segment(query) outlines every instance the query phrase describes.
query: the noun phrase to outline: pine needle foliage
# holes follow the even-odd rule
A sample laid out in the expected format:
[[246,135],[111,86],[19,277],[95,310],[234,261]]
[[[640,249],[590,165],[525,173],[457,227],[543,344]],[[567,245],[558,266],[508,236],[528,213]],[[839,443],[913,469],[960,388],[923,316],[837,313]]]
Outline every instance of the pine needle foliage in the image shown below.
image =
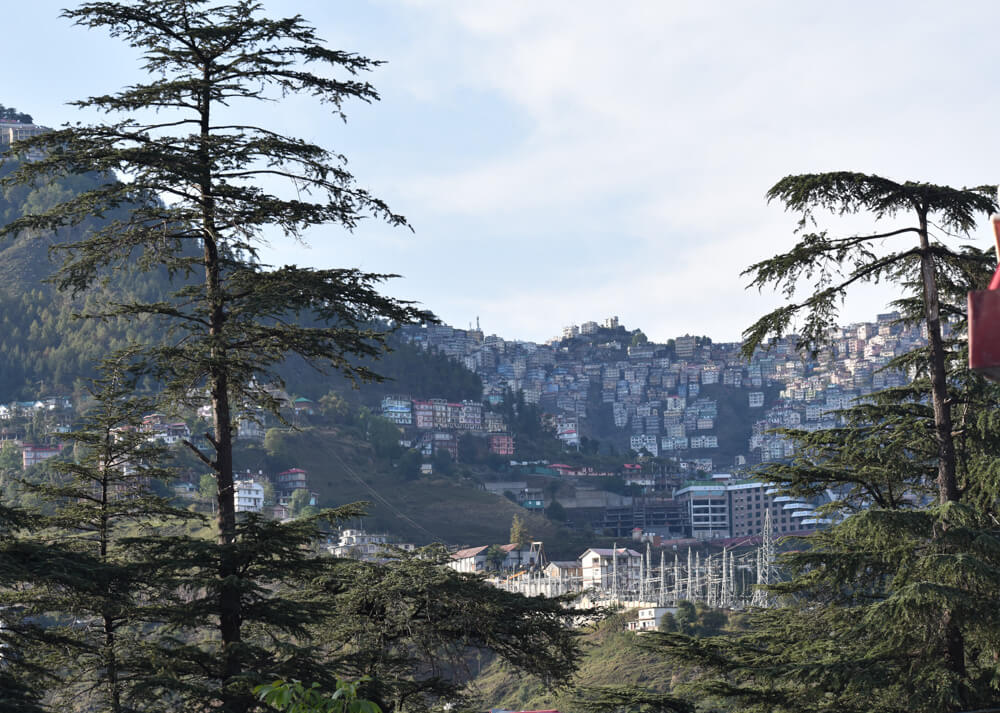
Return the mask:
[[582,695],[574,701],[579,709],[588,713],[691,713],[695,709],[689,702],[676,696],[656,693],[635,685],[624,686],[590,687],[585,689]]
[[319,623],[317,639],[326,642],[332,669],[352,679],[364,678],[361,693],[385,710],[424,711],[436,709],[441,703],[469,704],[463,687],[474,675],[469,665],[481,655],[496,656],[515,669],[554,685],[566,685],[575,671],[581,654],[577,631],[571,629],[572,620],[587,613],[569,606],[568,598],[527,597],[503,591],[483,581],[480,576],[457,572],[446,566],[450,556],[442,546],[432,546],[413,553],[402,553],[384,563],[335,560],[315,583],[329,602],[328,614]]
[[180,578],[174,562],[150,556],[150,550],[159,549],[169,527],[182,530],[185,523],[201,518],[152,493],[153,482],[171,482],[175,475],[164,466],[164,446],[148,440],[142,429],[142,417],[152,409],[150,400],[135,396],[135,375],[129,373],[131,352],[126,351],[108,360],[91,390],[92,405],[77,428],[66,436],[72,446],[72,457],[49,464],[57,475],[53,481],[27,486],[47,503],[50,513],[35,540],[51,558],[52,566],[38,574],[20,604],[36,617],[49,617],[55,624],[45,629],[45,666],[60,678],[58,685],[48,685],[48,705],[66,710],[87,705],[114,713],[143,710],[167,710],[162,678],[149,664],[159,644],[159,628],[170,610],[184,606],[177,589]]
[[[218,642],[203,645],[204,667],[219,686],[203,705],[221,713],[243,713],[258,704],[251,693],[262,657],[246,636],[266,636],[266,618],[255,609],[265,598],[259,581],[271,581],[247,562],[277,564],[259,551],[266,527],[255,519],[238,526],[235,510],[232,454],[234,411],[247,406],[279,407],[256,384],[277,380],[276,370],[290,354],[356,380],[378,379],[377,373],[356,358],[376,357],[384,351],[386,330],[377,325],[425,321],[433,317],[411,303],[381,295],[380,284],[394,276],[353,270],[264,265],[258,251],[270,238],[303,239],[312,227],[331,225],[351,231],[368,216],[405,227],[405,219],[355,182],[342,155],[249,119],[256,104],[299,94],[312,97],[342,119],[347,101],[376,101],[376,90],[360,77],[379,63],[360,55],[327,48],[303,17],[268,18],[259,3],[246,0],[216,4],[203,0],[136,0],[119,2],[87,2],[63,15],[84,28],[104,31],[140,52],[149,79],[115,92],[79,100],[75,105],[108,114],[108,123],[69,126],[34,137],[14,148],[15,153],[43,156],[17,165],[7,182],[35,186],[62,176],[97,173],[106,182],[74,195],[48,210],[24,215],[0,229],[0,235],[47,234],[103,216],[107,220],[76,240],[56,245],[62,264],[53,279],[60,288],[76,294],[125,270],[166,270],[177,289],[165,298],[98,304],[88,316],[151,319],[160,324],[163,340],[144,348],[145,370],[159,381],[169,402],[189,404],[209,395],[213,429],[204,436],[208,444],[186,443],[216,478],[218,489],[218,543],[208,557],[217,564],[203,587],[209,593]],[[278,627],[288,624],[275,601],[268,602]],[[267,533],[299,542],[290,528]]]
[[40,577],[54,566],[72,567],[74,560],[71,553],[56,552],[29,537],[41,527],[38,519],[23,509],[0,505],[0,616],[0,710],[16,713],[42,713],[45,709],[42,704],[43,693],[55,679],[34,654],[44,633],[33,619],[30,610],[23,605],[24,593],[31,591]]
[[[1000,389],[968,370],[964,342],[965,291],[986,286],[996,258],[972,247],[945,245],[951,233],[969,233],[977,215],[996,209],[986,189],[960,190],[919,183],[899,183],[861,174],[841,173],[787,177],[768,194],[801,214],[803,227],[812,223],[815,211],[864,212],[879,220],[914,214],[916,224],[881,233],[833,239],[822,233],[806,235],[793,250],[750,267],[754,286],[779,285],[791,299],[798,279],[812,279],[817,286],[811,295],[773,311],[746,331],[748,354],[765,344],[765,337],[787,328],[797,313],[806,313],[800,345],[812,349],[827,340],[841,295],[855,282],[889,279],[908,291],[897,304],[903,320],[926,327],[929,345],[891,361],[885,368],[909,370],[915,377],[908,386],[875,393],[840,414],[840,426],[822,431],[784,431],[798,446],[794,461],[763,465],[758,477],[797,497],[834,496],[822,511],[835,524],[803,540],[779,559],[787,581],[769,587],[779,606],[752,613],[747,634],[703,638],[653,633],[640,642],[688,666],[694,675],[678,692],[702,703],[739,711],[861,711],[938,713],[990,707],[1000,702],[1000,620],[991,601],[1000,586],[1000,533],[998,476]],[[881,248],[885,242],[905,233],[918,238],[916,247],[893,251]]]
[[[781,336],[802,313],[800,346],[812,348],[825,342],[837,315],[838,307],[852,284],[886,281],[905,282],[918,278],[923,309],[922,321],[927,327],[929,354],[927,369],[931,379],[931,400],[935,416],[935,435],[938,447],[938,484],[942,501],[956,498],[955,459],[950,410],[947,406],[946,354],[942,336],[938,276],[943,265],[962,261],[963,251],[947,246],[945,238],[967,237],[978,216],[987,216],[997,208],[992,187],[961,189],[909,181],[901,183],[875,175],[847,172],[786,176],[768,191],[768,200],[777,200],[799,215],[800,240],[790,251],[751,265],[743,274],[751,276],[750,287],[780,289],[790,302],[764,316],[744,332],[744,354],[751,355],[771,336]],[[888,231],[832,238],[827,231],[806,232],[815,225],[818,211],[842,215],[865,213],[877,221],[908,216],[912,222]],[[916,237],[916,244],[904,249],[882,249],[886,240],[904,235]],[[802,280],[815,285],[814,291],[801,301],[792,300]]]

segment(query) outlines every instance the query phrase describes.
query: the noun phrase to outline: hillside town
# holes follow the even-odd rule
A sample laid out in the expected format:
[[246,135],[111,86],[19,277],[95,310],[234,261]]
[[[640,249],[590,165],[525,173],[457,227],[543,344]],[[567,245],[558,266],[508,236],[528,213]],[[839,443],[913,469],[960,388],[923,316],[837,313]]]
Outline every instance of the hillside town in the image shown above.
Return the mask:
[[[561,336],[543,344],[485,336],[479,327],[465,330],[444,325],[404,326],[402,333],[411,343],[455,357],[483,380],[485,403],[499,404],[505,391],[521,392],[525,401],[552,415],[556,434],[568,446],[579,447],[583,435],[610,435],[637,452],[679,459],[706,473],[790,457],[794,450],[788,439],[768,432],[776,428],[823,429],[837,424],[836,411],[860,402],[873,391],[907,383],[907,374],[886,368],[890,360],[925,343],[922,327],[902,324],[898,313],[879,314],[876,320],[838,328],[829,343],[812,356],[797,349],[795,334],[775,341],[767,351],[757,351],[749,361],[741,356],[739,343],[712,342],[709,338],[682,335],[662,345],[632,338],[615,317],[566,327]],[[747,439],[734,443],[720,427],[720,401],[724,399],[738,399],[747,405],[751,430]],[[397,399],[382,406],[394,421],[421,430],[432,428],[427,403]]]
[[820,5],[781,3],[305,3],[309,19],[290,3],[184,0],[86,0],[63,8],[20,2],[5,12],[6,96],[0,110],[0,713],[191,711],[203,713],[792,713],[1000,713],[1000,190],[990,158],[993,3]]
[[[562,336],[543,345],[484,336],[480,329],[463,330],[441,325],[402,328],[402,338],[424,349],[438,351],[473,369],[484,385],[482,401],[451,402],[431,394],[384,396],[379,413],[400,429],[400,445],[420,455],[422,475],[432,475],[438,455],[459,463],[462,438],[477,440],[492,459],[493,476],[481,477],[481,487],[528,510],[549,514],[554,504],[566,526],[611,537],[631,537],[635,532],[664,539],[715,540],[761,536],[765,513],[771,514],[775,535],[809,532],[825,524],[814,509],[835,495],[811,501],[793,500],[748,477],[753,464],[793,457],[792,442],[774,429],[820,429],[838,425],[837,411],[858,403],[874,390],[905,384],[909,375],[886,368],[889,360],[924,343],[920,329],[900,324],[898,313],[887,313],[870,322],[840,327],[829,344],[812,357],[796,350],[794,335],[745,360],[737,343],[715,343],[705,337],[681,336],[661,346],[636,338],[611,317],[601,325],[591,322],[565,328]],[[15,452],[23,470],[59,454],[65,446],[57,436],[73,422],[74,405],[70,396],[54,396],[0,405],[0,436]],[[503,411],[504,400],[514,394],[535,407],[567,453],[579,449],[590,439],[621,446],[619,466],[602,468],[523,458]],[[320,504],[304,470],[294,467],[276,473],[237,473],[236,511],[263,513],[281,520],[293,515],[293,495],[302,490],[295,507]],[[146,415],[140,427],[148,439],[168,446],[193,437],[189,422],[155,413]],[[262,444],[269,421],[260,411],[245,403],[238,417],[238,440]],[[317,404],[266,386],[291,420],[308,424]],[[26,425],[41,418],[47,425],[43,439]],[[626,490],[608,486],[609,481],[621,483]]]

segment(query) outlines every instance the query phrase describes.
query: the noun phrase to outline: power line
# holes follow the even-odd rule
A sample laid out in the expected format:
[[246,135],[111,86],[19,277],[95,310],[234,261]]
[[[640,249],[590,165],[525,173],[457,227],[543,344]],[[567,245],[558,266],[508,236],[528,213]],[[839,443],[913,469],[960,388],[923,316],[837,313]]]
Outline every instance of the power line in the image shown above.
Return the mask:
[[335,450],[329,449],[335,459],[352,478],[370,493],[373,497],[384,505],[400,519],[408,523],[431,538],[432,541],[445,544],[444,540],[433,533],[406,515],[385,498],[373,487],[356,473],[339,455]]

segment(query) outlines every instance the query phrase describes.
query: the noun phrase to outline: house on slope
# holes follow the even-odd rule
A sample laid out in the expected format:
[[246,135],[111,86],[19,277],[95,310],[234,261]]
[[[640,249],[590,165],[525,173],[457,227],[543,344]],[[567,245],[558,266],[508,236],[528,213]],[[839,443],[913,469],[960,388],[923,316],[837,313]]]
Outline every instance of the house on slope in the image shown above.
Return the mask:
[[642,556],[638,551],[627,548],[589,548],[580,556],[582,583],[583,588],[592,588],[604,591],[609,591],[616,588],[615,580],[617,577],[617,589],[624,589],[639,581]]
[[522,546],[515,544],[505,544],[498,548],[506,557],[499,563],[491,561],[489,554],[490,546],[485,545],[477,547],[462,549],[452,554],[452,560],[449,566],[460,572],[485,572],[498,568],[503,571],[518,570],[535,565],[534,558],[530,546]]

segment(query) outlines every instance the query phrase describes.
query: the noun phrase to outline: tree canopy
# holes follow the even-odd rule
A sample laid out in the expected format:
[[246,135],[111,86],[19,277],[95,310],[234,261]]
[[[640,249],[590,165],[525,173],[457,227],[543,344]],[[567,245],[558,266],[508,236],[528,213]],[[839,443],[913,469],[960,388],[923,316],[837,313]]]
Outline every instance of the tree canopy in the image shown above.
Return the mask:
[[[250,630],[296,631],[296,621],[262,583],[285,581],[296,558],[280,564],[288,572],[268,574],[266,566],[307,539],[300,527],[265,527],[253,518],[238,525],[235,511],[233,469],[234,409],[248,407],[277,409],[278,403],[257,385],[281,379],[277,369],[291,354],[357,381],[379,378],[371,366],[356,359],[384,353],[387,326],[433,318],[411,303],[383,296],[378,287],[392,276],[346,268],[319,269],[262,263],[259,252],[264,241],[278,235],[297,240],[312,226],[333,225],[350,231],[368,216],[402,227],[406,220],[354,181],[341,154],[253,122],[252,105],[297,93],[312,97],[343,118],[348,100],[373,101],[379,97],[371,85],[358,77],[379,64],[361,55],[328,48],[303,17],[268,18],[258,3],[245,0],[214,6],[203,0],[139,0],[128,2],[89,2],[63,14],[82,27],[104,31],[140,51],[150,80],[75,103],[109,116],[107,123],[68,126],[25,140],[16,149],[41,158],[18,164],[6,182],[34,188],[65,176],[98,175],[102,182],[0,227],[0,236],[43,235],[105,218],[72,241],[55,245],[62,262],[53,280],[73,296],[120,272],[165,270],[173,289],[168,296],[101,301],[90,306],[87,317],[149,320],[159,338],[136,352],[136,366],[162,384],[165,402],[192,406],[207,400],[212,408],[211,431],[186,444],[216,477],[218,542],[198,571],[207,609],[198,612],[202,624],[213,620],[218,633],[213,656],[201,662],[199,695],[216,698],[219,711],[243,713],[256,703],[251,691],[271,657],[264,637],[251,644]],[[260,560],[261,532],[274,539]]]
[[[811,348],[828,339],[840,297],[856,282],[892,280],[907,292],[897,303],[902,319],[926,327],[928,346],[890,360],[884,368],[909,370],[916,376],[909,385],[871,394],[841,413],[836,428],[783,431],[796,445],[796,457],[788,462],[763,464],[757,476],[795,498],[834,497],[819,511],[831,524],[797,544],[778,560],[787,580],[768,587],[776,606],[751,613],[748,632],[706,636],[661,632],[644,637],[642,645],[662,652],[696,673],[677,693],[735,711],[959,711],[994,705],[1000,621],[989,602],[1000,583],[1000,539],[997,528],[999,430],[996,416],[1000,390],[968,370],[964,339],[966,290],[983,288],[996,264],[993,254],[967,246],[950,246],[954,233],[969,233],[977,217],[996,208],[986,188],[962,190],[853,173],[785,177],[768,194],[800,214],[802,231],[814,224],[816,212],[864,213],[877,220],[912,216],[913,222],[881,232],[834,238],[823,232],[805,234],[791,250],[747,268],[756,287],[778,285],[791,300],[747,329],[746,352],[751,353],[805,314],[800,343]],[[816,288],[800,302],[791,299],[806,279]],[[916,238],[913,245],[893,250],[892,240],[905,234]]]
[[359,688],[362,694],[387,710],[422,711],[432,709],[444,701],[463,702],[463,686],[473,677],[468,665],[472,653],[495,654],[515,668],[557,685],[568,683],[581,656],[577,632],[569,627],[572,617],[582,615],[560,598],[526,597],[498,589],[475,575],[460,573],[444,566],[450,557],[443,547],[433,546],[413,554],[403,554],[383,564],[343,560],[333,564],[321,584],[334,597],[328,617],[321,623],[322,637],[331,652],[333,668],[353,678],[368,676],[371,680]]
[[20,112],[13,107],[7,107],[1,104],[0,105],[0,120],[15,121],[32,124],[33,120],[31,115],[26,113]]

